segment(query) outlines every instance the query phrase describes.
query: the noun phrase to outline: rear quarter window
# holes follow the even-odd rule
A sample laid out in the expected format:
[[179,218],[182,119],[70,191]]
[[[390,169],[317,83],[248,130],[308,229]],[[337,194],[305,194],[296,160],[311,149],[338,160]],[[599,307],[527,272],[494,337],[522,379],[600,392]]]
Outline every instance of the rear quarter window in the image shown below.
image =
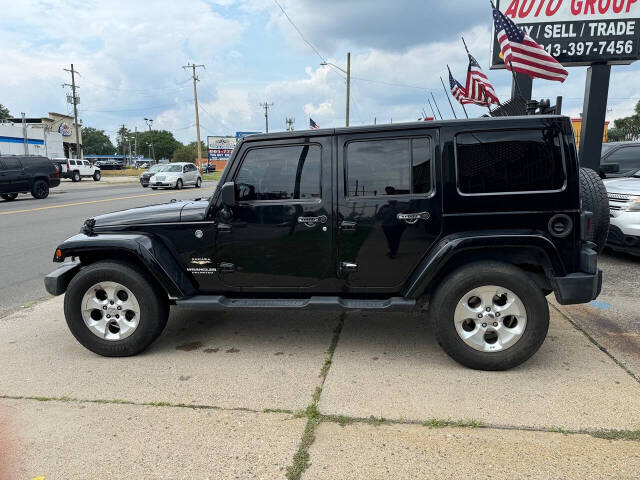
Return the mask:
[[548,191],[557,191],[563,189],[566,179],[561,143],[558,133],[551,129],[533,129],[529,130],[470,132],[457,135],[455,143],[458,186],[460,193],[470,195]]

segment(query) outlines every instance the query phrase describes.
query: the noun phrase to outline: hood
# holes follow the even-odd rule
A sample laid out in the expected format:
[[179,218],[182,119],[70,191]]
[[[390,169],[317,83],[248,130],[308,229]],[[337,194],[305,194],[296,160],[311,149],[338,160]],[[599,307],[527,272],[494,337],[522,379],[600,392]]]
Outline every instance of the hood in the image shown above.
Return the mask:
[[640,178],[630,177],[621,178],[609,179],[603,181],[608,192],[611,193],[617,193],[631,195],[636,195],[640,196]]
[[174,223],[183,220],[182,215],[182,211],[188,206],[187,212],[188,212],[189,221],[195,221],[203,219],[205,214],[208,203],[207,201],[172,201],[172,202],[161,204],[124,210],[94,217],[96,227],[158,223]]

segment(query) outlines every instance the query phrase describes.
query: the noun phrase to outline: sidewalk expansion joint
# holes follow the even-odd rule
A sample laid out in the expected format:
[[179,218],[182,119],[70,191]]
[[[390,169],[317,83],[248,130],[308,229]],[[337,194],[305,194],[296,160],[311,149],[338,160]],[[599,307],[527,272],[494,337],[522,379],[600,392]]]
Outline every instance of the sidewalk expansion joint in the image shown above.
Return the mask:
[[299,480],[304,472],[310,465],[309,461],[310,457],[309,450],[315,439],[315,431],[317,427],[322,420],[322,416],[318,410],[318,405],[324,384],[330,370],[334,354],[344,325],[346,314],[344,312],[340,314],[338,323],[333,332],[333,336],[327,352],[326,358],[319,375],[320,381],[312,397],[312,401],[306,409],[295,414],[299,418],[307,417],[307,421],[298,449],[294,455],[292,463],[287,469],[286,475],[288,480]]
[[555,309],[561,315],[577,330],[583,334],[587,339],[601,351],[607,355],[610,359],[636,381],[640,384],[640,376],[637,375],[632,371],[622,362],[615,357],[607,348],[603,346],[592,336],[576,321],[567,313],[555,305],[549,303],[549,305]]

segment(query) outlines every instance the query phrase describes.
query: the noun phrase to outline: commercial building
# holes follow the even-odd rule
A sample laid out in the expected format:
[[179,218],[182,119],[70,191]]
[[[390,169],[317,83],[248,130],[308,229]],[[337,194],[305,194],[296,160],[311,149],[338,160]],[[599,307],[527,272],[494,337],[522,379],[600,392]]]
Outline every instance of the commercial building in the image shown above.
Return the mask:
[[[73,158],[77,158],[78,154],[76,150],[77,145],[75,124],[73,116],[53,112],[49,112],[48,117],[28,117],[24,119],[29,132],[33,132],[33,134],[29,134],[29,138],[38,138],[44,141],[44,137],[54,133],[60,135],[62,140],[62,151],[56,152],[55,156],[60,157]],[[10,118],[5,122],[13,124],[20,124],[19,127],[22,128],[23,118]],[[82,147],[82,134],[80,126],[78,125],[79,143]],[[39,129],[45,132],[38,135],[34,132]],[[47,154],[48,158],[54,158],[54,155]]]
[[63,137],[59,132],[51,132],[41,127],[35,127],[31,125],[19,125],[12,123],[0,123],[0,155],[32,155],[45,156],[49,158],[57,158],[64,157]]

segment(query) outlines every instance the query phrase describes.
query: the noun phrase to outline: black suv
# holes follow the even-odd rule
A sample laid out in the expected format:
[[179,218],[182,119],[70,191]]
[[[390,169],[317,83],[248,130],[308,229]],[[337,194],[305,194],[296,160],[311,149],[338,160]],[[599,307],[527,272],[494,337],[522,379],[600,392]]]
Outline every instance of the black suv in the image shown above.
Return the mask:
[[0,156],[0,197],[8,202],[16,199],[19,193],[26,193],[30,192],[33,197],[37,199],[45,199],[49,194],[50,188],[56,187],[60,184],[59,171],[52,161],[45,157],[37,156]]
[[237,146],[211,199],[177,202],[127,210],[88,219],[79,234],[63,242],[55,251],[54,262],[70,261],[44,279],[48,291],[56,296],[65,292],[64,312],[73,335],[87,348],[104,356],[126,356],[141,352],[160,335],[167,321],[169,306],[195,310],[278,309],[422,311],[432,320],[439,343],[456,361],[473,368],[495,370],[511,368],[531,357],[542,344],[548,331],[549,311],[545,296],[553,292],[561,304],[590,302],[600,293],[602,274],[597,268],[597,251],[604,243],[608,221],[607,198],[597,173],[579,169],[571,120],[556,115],[499,119],[479,119],[274,133],[245,137]]

